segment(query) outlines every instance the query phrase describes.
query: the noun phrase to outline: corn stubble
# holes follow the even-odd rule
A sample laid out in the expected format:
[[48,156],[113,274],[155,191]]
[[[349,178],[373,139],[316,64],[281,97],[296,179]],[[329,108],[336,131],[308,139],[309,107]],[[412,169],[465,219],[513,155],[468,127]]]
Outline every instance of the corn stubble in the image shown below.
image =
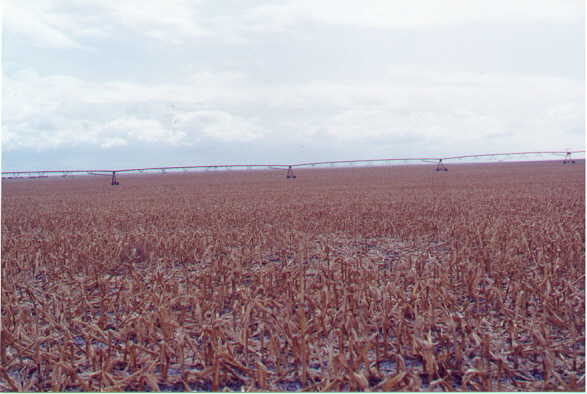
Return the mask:
[[126,176],[115,189],[98,177],[3,182],[2,193],[2,310],[0,386],[3,391],[182,391],[187,390],[304,391],[471,391],[585,390],[585,202],[584,163],[566,167],[558,163],[455,165],[448,173],[436,174],[428,166],[300,171],[295,181],[287,181],[277,172],[232,172],[220,174]]

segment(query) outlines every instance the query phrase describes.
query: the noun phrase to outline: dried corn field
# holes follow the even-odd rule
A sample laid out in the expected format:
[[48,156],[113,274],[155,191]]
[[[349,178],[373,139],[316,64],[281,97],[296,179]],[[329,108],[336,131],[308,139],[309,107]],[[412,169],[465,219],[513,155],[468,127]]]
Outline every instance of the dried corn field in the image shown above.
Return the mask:
[[111,187],[108,178],[85,176],[69,178],[2,181],[1,389],[12,391],[219,391],[349,391],[500,391],[585,390],[585,174],[583,161],[563,166],[560,162],[452,165],[449,172],[436,173],[430,166],[297,170],[298,179],[289,181],[278,171],[121,176],[121,186]]

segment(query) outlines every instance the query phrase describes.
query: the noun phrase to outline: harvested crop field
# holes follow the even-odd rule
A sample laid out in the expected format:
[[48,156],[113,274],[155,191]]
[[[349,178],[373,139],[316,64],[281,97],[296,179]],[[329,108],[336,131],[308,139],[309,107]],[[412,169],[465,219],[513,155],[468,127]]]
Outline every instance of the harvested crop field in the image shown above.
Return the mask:
[[420,391],[501,391],[585,391],[585,161],[564,165],[558,162],[469,164],[451,165],[448,172],[437,172],[430,166],[296,170],[297,180],[286,180],[283,172],[273,170],[120,176],[120,186],[110,186],[110,178],[94,176],[2,181],[2,311],[0,390],[51,391],[208,391],[212,390],[283,391]]

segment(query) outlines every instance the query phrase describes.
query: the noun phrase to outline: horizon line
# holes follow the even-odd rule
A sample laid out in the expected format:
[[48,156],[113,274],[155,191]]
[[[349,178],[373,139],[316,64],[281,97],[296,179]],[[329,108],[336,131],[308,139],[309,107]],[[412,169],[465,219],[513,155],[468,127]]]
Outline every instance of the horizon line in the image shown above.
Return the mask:
[[152,171],[159,170],[193,169],[198,168],[223,168],[246,167],[268,167],[289,168],[333,164],[363,163],[378,162],[405,161],[435,161],[441,163],[447,160],[456,160],[470,158],[521,155],[544,154],[565,154],[567,157],[574,153],[584,153],[586,150],[575,150],[553,151],[548,151],[517,152],[499,153],[487,153],[449,156],[404,158],[357,159],[353,160],[339,160],[308,162],[304,162],[288,164],[210,164],[206,165],[174,166],[150,167],[140,168],[106,169],[68,170],[38,170],[16,171],[1,171],[2,175],[30,174],[67,173],[102,173],[94,175],[103,175],[115,173]]

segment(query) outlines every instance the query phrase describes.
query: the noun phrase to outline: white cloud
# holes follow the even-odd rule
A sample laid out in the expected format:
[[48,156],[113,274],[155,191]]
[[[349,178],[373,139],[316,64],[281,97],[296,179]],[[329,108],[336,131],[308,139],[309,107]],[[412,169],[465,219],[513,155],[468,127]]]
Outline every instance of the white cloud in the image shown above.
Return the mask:
[[[352,33],[370,27],[384,40],[390,32],[377,29],[428,29],[461,24],[490,23],[497,28],[508,23],[573,23],[582,18],[580,1],[518,0],[514,2],[465,0],[421,1],[370,1],[362,3],[343,1],[285,1],[248,8],[240,13],[220,6],[220,16],[208,19],[199,2],[176,0],[164,3],[136,1],[115,2],[90,0],[81,9],[76,1],[51,1],[19,2],[11,0],[6,11],[7,29],[43,46],[54,48],[86,48],[91,40],[121,34],[121,38],[145,49],[153,39],[174,45],[202,39],[219,44],[185,57],[192,62],[177,79],[163,77],[158,84],[103,77],[103,63],[90,67],[99,79],[64,74],[88,64],[71,54],[72,65],[44,69],[42,64],[25,68],[26,60],[17,62],[3,81],[3,147],[4,151],[62,149],[81,146],[105,150],[138,144],[156,147],[187,147],[209,142],[238,147],[254,140],[268,146],[267,152],[286,139],[288,143],[316,145],[316,151],[335,145],[362,152],[388,152],[392,144],[412,145],[413,149],[441,153],[468,153],[476,149],[505,150],[512,146],[553,149],[584,145],[584,89],[582,80],[531,74],[462,72],[458,65],[441,69],[433,64],[407,63],[370,73],[370,62],[384,64],[390,58],[380,58],[376,46],[365,49],[365,73],[355,78],[352,63],[348,73],[328,75],[329,67],[315,72],[328,57],[309,53],[323,47],[312,47],[302,61],[293,66],[279,56],[287,52],[282,41],[272,41],[274,32],[290,31],[302,35],[316,23],[322,26],[340,25]],[[234,47],[221,49],[225,35],[250,33],[263,43],[233,54]],[[165,64],[149,69],[174,76],[184,64]],[[173,51],[154,52],[136,57],[155,62]],[[111,52],[104,48],[104,64],[118,59],[120,48]],[[295,54],[306,54],[304,40],[297,40]],[[339,45],[327,34],[323,44]],[[125,65],[136,70],[132,55]],[[354,62],[353,55],[342,58]],[[217,59],[206,63],[207,56]],[[62,67],[63,73],[53,71]]]
[[113,137],[115,138],[105,138],[102,143],[100,143],[99,147],[109,149],[107,148],[126,146],[128,145],[128,141],[126,139],[118,137]]
[[3,16],[4,28],[8,31],[17,33],[27,38],[37,46],[50,48],[71,49],[73,48],[78,49],[84,47],[74,36],[93,35],[102,35],[99,29],[84,26],[84,24],[69,15],[61,13],[54,7],[54,2],[45,1],[43,0],[22,2],[17,0],[7,0],[4,4]]
[[120,35],[119,28],[138,35],[147,37],[173,45],[180,45],[193,38],[211,34],[198,22],[199,17],[195,13],[195,2],[184,0],[168,0],[163,3],[156,0],[135,0],[115,1],[87,0],[81,3],[74,0],[30,0],[26,1],[6,0],[4,15],[5,28],[30,40],[34,45],[51,48],[70,49],[91,48],[82,42],[88,38],[112,39]]
[[180,145],[185,142],[184,140],[186,136],[184,132],[165,127],[160,121],[153,119],[143,119],[130,116],[124,118],[116,119],[105,124],[96,124],[94,133],[102,138],[105,137],[112,141],[119,141],[123,139],[127,141],[133,141],[174,146]]
[[[519,149],[580,147],[584,145],[584,97],[583,46],[584,4],[574,0],[365,0],[292,0],[241,2],[196,1],[6,0],[4,14],[2,146],[13,157],[51,149],[64,155],[95,151],[100,158],[109,152],[148,149],[164,151],[199,153],[201,160],[234,161],[234,154],[252,160],[284,159],[288,153],[295,162],[302,146],[316,159],[364,157],[412,153],[450,154]],[[153,166],[170,159],[156,157]]]
[[174,46],[187,46],[195,41],[217,43],[248,44],[252,38],[257,39],[267,34],[288,32],[300,36],[306,35],[306,23],[335,26],[382,29],[429,29],[464,24],[491,23],[495,24],[546,23],[575,23],[583,21],[584,5],[581,0],[416,0],[404,1],[368,0],[359,2],[352,0],[288,0],[262,3],[258,5],[244,3],[236,4],[188,0],[130,0],[120,1],[86,0],[82,2],[71,0],[54,1],[50,0],[6,0],[4,21],[6,30],[25,37],[36,45],[50,48],[79,49],[91,49],[94,43],[86,39],[101,39],[116,40],[131,34],[138,38],[157,41]]
[[313,138],[358,146],[382,146],[388,150],[390,145],[409,144],[415,152],[462,153],[468,150],[483,152],[488,149],[506,151],[520,147],[535,149],[564,149],[568,145],[580,147],[584,145],[583,127],[584,121],[583,85],[572,79],[536,76],[520,76],[513,74],[490,74],[481,76],[462,72],[436,72],[428,70],[391,68],[384,79],[338,85],[333,83],[312,83],[299,88],[290,102],[285,99],[279,103],[293,110],[304,101],[307,108],[330,106],[330,111],[325,111],[312,122],[299,121],[300,138]]
[[457,145],[506,146],[508,142],[541,148],[558,148],[558,144],[584,145],[584,136],[576,131],[584,129],[583,86],[571,79],[549,77],[500,74],[479,75],[461,72],[436,72],[423,69],[394,67],[381,79],[341,83],[317,81],[299,84],[255,85],[242,74],[205,72],[195,74],[183,84],[146,85],[126,82],[99,83],[66,76],[42,76],[29,69],[4,78],[4,131],[2,138],[4,150],[40,149],[82,145],[109,148],[133,143],[156,144],[162,146],[189,146],[204,140],[237,143],[283,136],[292,141],[307,142],[314,138],[340,143],[372,146],[402,142],[417,145],[427,141],[446,141],[437,149],[454,150]]
[[[220,141],[248,141],[259,138],[263,135],[262,129],[254,119],[233,113],[228,109],[215,109],[214,107],[233,103],[234,87],[226,82],[241,80],[241,76],[231,73],[203,73],[194,75],[190,82],[184,85],[147,85],[119,82],[100,83],[67,76],[42,76],[30,68],[10,76],[4,75],[4,118],[3,149],[10,151],[17,149],[44,149],[84,145],[108,148],[127,145],[134,142],[167,146],[188,146],[203,138]],[[208,99],[207,109],[194,110],[203,98]],[[242,87],[237,94],[245,94]]]
[[202,111],[189,112],[178,115],[178,127],[191,130],[201,131],[205,136],[223,141],[241,142],[254,140],[263,137],[263,132],[261,128],[252,121],[242,117],[224,111],[216,110],[204,110]]
[[578,0],[496,0],[492,1],[482,0],[417,0],[405,1],[371,0],[359,2],[352,0],[290,0],[285,2],[264,4],[247,12],[247,19],[252,22],[256,29],[282,30],[286,27],[306,21],[312,21],[323,23],[371,28],[423,28],[427,29],[466,23],[477,23],[558,22],[581,21],[583,13],[583,3]]
[[141,34],[176,45],[182,44],[186,39],[205,36],[210,34],[198,21],[199,17],[196,13],[196,2],[185,0],[168,0],[163,3],[157,0],[138,0],[112,1],[92,0],[93,5],[103,11],[112,22],[136,33]]

